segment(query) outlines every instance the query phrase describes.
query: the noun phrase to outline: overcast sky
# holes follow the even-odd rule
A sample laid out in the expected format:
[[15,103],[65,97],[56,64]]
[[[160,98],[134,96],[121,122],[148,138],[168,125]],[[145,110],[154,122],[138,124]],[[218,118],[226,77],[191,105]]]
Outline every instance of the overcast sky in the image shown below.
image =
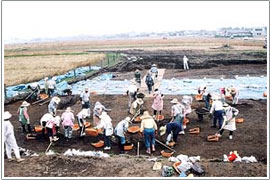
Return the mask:
[[89,35],[99,35],[120,33],[129,32],[155,32],[181,30],[194,29],[192,30],[207,29],[216,29],[222,27],[240,27],[244,26],[249,27],[264,26],[268,26],[269,19],[269,2],[265,1],[254,2],[246,1],[234,2],[230,1],[214,2],[179,2],[181,1],[161,2],[120,2],[86,2],[82,1],[78,2],[65,2],[61,1],[55,2],[46,2],[42,1],[38,2],[27,1],[25,2],[3,1],[2,4],[2,15],[3,40],[6,41],[16,38],[29,39],[33,38],[74,36],[82,34]]

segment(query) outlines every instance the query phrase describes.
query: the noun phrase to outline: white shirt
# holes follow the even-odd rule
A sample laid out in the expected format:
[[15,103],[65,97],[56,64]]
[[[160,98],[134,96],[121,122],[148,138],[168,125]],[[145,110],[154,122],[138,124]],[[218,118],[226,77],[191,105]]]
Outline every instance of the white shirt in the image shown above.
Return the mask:
[[83,102],[89,102],[90,94],[89,92],[85,93],[87,92],[82,92],[84,93],[81,93],[80,97],[81,97]]
[[113,133],[112,119],[110,117],[106,112],[102,112],[101,116],[100,114],[100,120],[101,118],[100,124],[96,127],[99,128],[104,128],[105,130],[105,135],[108,136],[112,135]]
[[150,70],[151,73],[157,73],[158,71],[159,70],[155,67],[152,67]]
[[184,106],[180,104],[176,104],[172,106],[171,111],[172,115],[175,116],[179,114],[183,114]]
[[55,120],[53,117],[52,119],[48,120],[46,124],[46,127],[50,128],[54,128],[53,127],[55,123],[56,125]]
[[137,90],[137,86],[133,84],[131,84],[128,88],[129,93],[135,93]]
[[40,120],[40,123],[42,126],[42,122],[47,122],[52,119],[53,119],[53,116],[49,113],[45,113],[47,114],[44,114]]
[[51,89],[55,89],[56,83],[54,80],[50,80],[49,82],[48,80],[48,88]]
[[188,59],[185,55],[183,58],[183,62],[186,63],[187,63]]
[[121,121],[117,124],[117,125],[115,129],[116,133],[117,136],[124,137],[124,132],[126,132],[129,126],[129,125],[128,121],[124,120],[123,120]]
[[13,126],[10,121],[3,121],[4,136],[4,142],[5,142],[6,138],[7,140],[10,135],[14,135],[14,130]]
[[213,113],[215,111],[219,111],[224,109],[223,106],[222,102],[217,100],[215,100],[214,102],[213,100],[212,106],[210,112],[211,113]]

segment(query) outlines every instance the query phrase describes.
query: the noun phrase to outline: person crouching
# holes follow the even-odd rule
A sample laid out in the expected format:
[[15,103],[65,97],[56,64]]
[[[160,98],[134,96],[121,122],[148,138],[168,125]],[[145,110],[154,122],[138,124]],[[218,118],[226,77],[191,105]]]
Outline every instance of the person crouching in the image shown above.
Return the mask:
[[80,129],[80,137],[85,136],[85,122],[86,122],[85,118],[86,118],[88,113],[88,109],[83,109],[77,114],[77,118]]
[[56,125],[57,121],[56,123],[55,118],[52,118],[48,120],[46,124],[46,128],[47,132],[50,142],[55,141],[59,140],[58,139],[55,135],[56,135]]
[[151,148],[149,147],[153,147],[152,148],[153,153],[155,150],[155,132],[157,129],[157,125],[154,120],[152,116],[150,116],[148,111],[144,111],[143,115],[141,117],[142,120],[141,125],[140,131],[141,133],[143,132],[145,143],[146,148],[147,148],[146,152],[147,154],[151,154]]
[[120,121],[116,126],[115,131],[115,135],[117,136],[118,140],[119,147],[120,149],[120,153],[124,153],[124,146],[126,142],[125,136],[125,132],[126,133],[129,126],[129,123],[131,119],[130,117],[126,117],[125,119]]

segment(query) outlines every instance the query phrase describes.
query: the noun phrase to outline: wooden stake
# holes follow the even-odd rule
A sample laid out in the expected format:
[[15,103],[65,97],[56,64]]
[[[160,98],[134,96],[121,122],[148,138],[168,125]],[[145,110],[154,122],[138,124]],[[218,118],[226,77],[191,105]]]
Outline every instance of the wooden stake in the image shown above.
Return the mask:
[[45,152],[46,153],[47,153],[53,142],[54,141],[51,141]]
[[41,106],[49,102],[50,100],[50,99],[44,102],[39,104]]
[[33,104],[31,105],[36,104],[45,100],[49,98],[44,98],[46,99],[41,99],[32,103]]
[[159,141],[160,140],[155,139],[156,143],[157,142],[168,149],[174,152],[177,152],[175,150],[171,148]]
[[140,144],[140,142],[138,142],[137,145],[137,156],[139,156]]

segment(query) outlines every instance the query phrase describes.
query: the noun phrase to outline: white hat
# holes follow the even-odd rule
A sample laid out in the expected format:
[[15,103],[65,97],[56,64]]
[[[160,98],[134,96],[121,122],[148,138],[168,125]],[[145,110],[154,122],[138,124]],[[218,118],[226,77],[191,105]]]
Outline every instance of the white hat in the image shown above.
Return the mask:
[[158,65],[154,64],[153,63],[152,67],[156,67]]
[[172,104],[176,104],[179,103],[177,99],[175,97],[171,102]]
[[26,107],[30,105],[31,104],[26,101],[22,101],[24,102],[21,104],[21,106]]
[[136,82],[133,78],[130,82],[133,84],[136,84]]
[[84,108],[84,110],[83,108],[81,112],[83,117],[89,116],[88,115],[88,109]]
[[130,117],[126,117],[124,120],[128,122],[130,122],[131,118]]
[[52,99],[56,104],[60,104],[58,103],[62,100],[60,98],[55,96],[55,97],[52,98]]
[[4,114],[4,120],[9,119],[13,116],[7,111],[5,111]]
[[148,111],[144,111],[143,115],[141,117],[142,121],[144,119],[152,118],[152,116],[150,116]]
[[55,77],[53,77],[52,80],[57,80],[57,78]]
[[223,103],[223,107],[229,107],[229,104],[225,103]]
[[71,112],[71,107],[67,107],[66,112]]
[[160,130],[160,136],[163,136],[166,132],[166,124],[165,126],[161,126],[159,130]]
[[89,91],[88,86],[87,88],[86,86],[85,91]]
[[45,77],[44,80],[48,80],[48,77]]

